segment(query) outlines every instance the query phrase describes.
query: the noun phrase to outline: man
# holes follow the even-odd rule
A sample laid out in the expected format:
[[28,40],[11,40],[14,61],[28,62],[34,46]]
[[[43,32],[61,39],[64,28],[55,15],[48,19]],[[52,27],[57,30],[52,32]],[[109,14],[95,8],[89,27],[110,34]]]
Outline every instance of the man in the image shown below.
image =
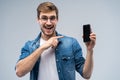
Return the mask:
[[49,2],[44,2],[40,4],[37,9],[37,16],[38,22],[40,25],[41,31],[37,38],[35,40],[26,42],[25,46],[21,49],[21,54],[19,59],[16,65],[16,72],[17,76],[21,77],[30,72],[30,80],[75,80],[75,70],[80,73],[83,78],[89,79],[92,73],[93,65],[93,49],[95,45],[96,39],[96,35],[93,33],[90,34],[90,37],[91,41],[86,43],[86,51],[87,49],[86,61],[83,57],[82,54],[82,50],[77,40],[71,37],[64,36],[56,32],[56,25],[58,21],[58,10],[56,6],[53,3]]

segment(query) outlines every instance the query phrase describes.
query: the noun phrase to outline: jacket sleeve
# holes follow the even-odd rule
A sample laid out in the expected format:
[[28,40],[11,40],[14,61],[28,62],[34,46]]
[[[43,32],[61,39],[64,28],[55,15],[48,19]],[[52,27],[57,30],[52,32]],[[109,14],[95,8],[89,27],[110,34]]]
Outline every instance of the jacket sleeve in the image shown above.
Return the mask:
[[21,49],[21,55],[19,56],[19,60],[23,59],[30,55],[30,45],[31,41],[26,42],[25,44]]
[[80,73],[81,76],[83,76],[83,68],[85,61],[85,60],[82,54],[82,48],[81,47],[76,39],[74,39],[73,42],[73,48],[75,59],[75,67],[77,72]]

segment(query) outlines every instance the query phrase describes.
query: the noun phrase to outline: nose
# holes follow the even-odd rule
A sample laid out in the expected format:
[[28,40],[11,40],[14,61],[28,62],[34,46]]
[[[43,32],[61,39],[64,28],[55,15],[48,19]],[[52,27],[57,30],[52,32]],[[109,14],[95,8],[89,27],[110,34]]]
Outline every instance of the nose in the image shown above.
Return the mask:
[[50,19],[48,19],[46,23],[47,25],[51,25],[52,24]]

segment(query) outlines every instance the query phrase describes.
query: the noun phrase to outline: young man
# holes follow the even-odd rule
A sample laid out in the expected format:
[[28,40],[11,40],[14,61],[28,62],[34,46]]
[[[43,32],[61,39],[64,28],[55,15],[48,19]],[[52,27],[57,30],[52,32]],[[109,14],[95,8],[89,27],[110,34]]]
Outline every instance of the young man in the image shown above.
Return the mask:
[[30,80],[75,80],[75,70],[80,73],[83,78],[89,79],[92,73],[93,65],[93,49],[95,45],[96,39],[96,35],[93,33],[90,34],[90,37],[91,41],[86,43],[86,51],[87,49],[86,61],[83,57],[82,54],[82,50],[77,40],[71,37],[64,36],[56,32],[56,25],[58,21],[58,10],[56,6],[53,3],[49,2],[44,2],[39,5],[37,9],[37,14],[38,22],[40,25],[41,31],[37,38],[35,40],[26,42],[26,43],[22,49],[21,50],[21,54],[19,59],[16,65],[16,72],[17,76],[21,77],[30,72]]

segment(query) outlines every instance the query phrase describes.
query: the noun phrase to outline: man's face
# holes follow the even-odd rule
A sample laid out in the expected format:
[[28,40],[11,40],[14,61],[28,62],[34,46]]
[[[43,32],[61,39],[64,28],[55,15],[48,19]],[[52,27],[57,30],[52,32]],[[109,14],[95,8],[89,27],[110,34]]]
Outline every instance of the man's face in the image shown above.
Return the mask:
[[56,12],[54,11],[50,11],[52,12],[45,13],[41,12],[40,15],[39,19],[38,20],[38,21],[40,25],[43,36],[45,36],[52,37],[55,33],[56,25],[58,21],[57,17],[56,16]]

